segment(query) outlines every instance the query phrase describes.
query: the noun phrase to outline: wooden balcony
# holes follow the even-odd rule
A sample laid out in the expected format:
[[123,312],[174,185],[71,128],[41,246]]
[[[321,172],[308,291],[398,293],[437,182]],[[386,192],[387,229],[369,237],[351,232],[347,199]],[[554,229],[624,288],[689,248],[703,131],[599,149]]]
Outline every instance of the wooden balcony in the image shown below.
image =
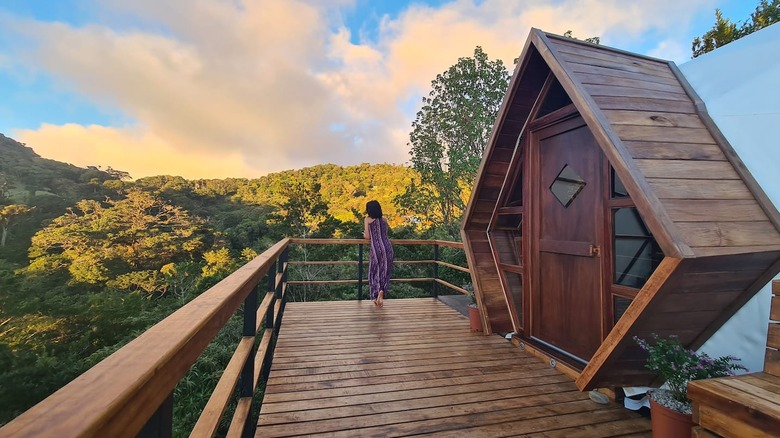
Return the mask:
[[[424,245],[433,248],[432,260],[396,260],[397,264],[431,264],[431,276],[395,280],[432,283],[432,298],[387,300],[384,308],[376,308],[370,301],[310,302],[287,302],[288,287],[298,287],[302,282],[287,282],[288,267],[303,261],[288,260],[290,245],[358,245],[358,260],[318,261],[305,263],[356,265],[358,279],[314,280],[320,284],[357,284],[356,298],[361,297],[364,240],[308,240],[284,239],[112,355],[0,429],[0,436],[28,437],[37,436],[171,436],[174,389],[222,327],[244,303],[243,335],[190,436],[214,437],[231,401],[238,406],[226,413],[232,417],[226,436],[290,436],[311,434],[341,436],[399,436],[417,434],[448,436],[502,436],[521,435],[570,436],[648,436],[650,422],[616,406],[598,405],[576,389],[573,381],[537,358],[524,353],[498,335],[486,336],[469,332],[467,319],[435,298],[438,286],[461,292],[465,290],[439,277],[439,268],[465,272],[469,269],[440,260],[439,248],[463,249],[461,243],[437,241],[393,241],[394,245]],[[259,419],[251,414],[260,406]]]
[[536,357],[523,352],[498,335],[484,336],[469,331],[467,319],[437,299],[417,299],[388,300],[383,308],[377,308],[369,301],[289,303],[286,308],[261,409],[256,437],[276,437],[305,435],[359,437],[385,437],[410,435],[488,437],[526,435],[561,437],[649,436],[649,421],[616,405],[597,405],[576,388],[572,380]]

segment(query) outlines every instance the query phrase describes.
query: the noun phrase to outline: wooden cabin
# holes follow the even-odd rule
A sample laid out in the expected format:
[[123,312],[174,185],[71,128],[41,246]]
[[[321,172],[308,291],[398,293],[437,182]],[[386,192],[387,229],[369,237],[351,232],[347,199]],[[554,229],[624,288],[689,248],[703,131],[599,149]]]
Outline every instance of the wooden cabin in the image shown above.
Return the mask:
[[486,332],[513,332],[522,343],[542,351],[578,372],[577,385],[580,389],[609,386],[645,386],[655,379],[644,367],[644,357],[632,337],[677,335],[687,347],[698,348],[780,271],[780,214],[708,114],[705,105],[674,63],[555,35],[533,29],[523,50],[497,118],[462,224],[462,235]]

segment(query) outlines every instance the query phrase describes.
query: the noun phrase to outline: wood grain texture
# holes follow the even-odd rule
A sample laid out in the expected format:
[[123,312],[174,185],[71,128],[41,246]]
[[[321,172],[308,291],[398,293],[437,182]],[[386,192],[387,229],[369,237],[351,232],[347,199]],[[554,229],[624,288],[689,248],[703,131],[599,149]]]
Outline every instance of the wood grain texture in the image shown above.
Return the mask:
[[694,381],[689,384],[689,397],[693,402],[697,418],[701,427],[724,437],[775,436],[780,428],[780,378],[764,373],[754,373],[741,376]]
[[652,141],[623,141],[626,147],[634,159],[654,159],[677,160],[727,161],[719,147],[714,144],[689,144],[677,142],[673,143],[669,143]]
[[722,180],[688,179],[651,178],[647,180],[661,199],[708,199],[715,200],[719,199],[738,200],[748,200],[753,199],[752,195],[743,183],[738,180]]
[[[608,431],[613,435],[637,433],[649,434],[650,422],[615,405],[602,406],[591,402],[586,395],[578,391],[569,378],[538,359],[523,352],[499,336],[481,336],[470,332],[466,318],[435,299],[386,300],[384,308],[375,308],[371,302],[334,302],[288,303],[277,343],[275,357],[259,418],[257,437],[308,435],[347,436],[374,436],[443,435],[495,436],[509,424],[522,433],[557,433],[564,426],[568,436],[601,437]],[[338,327],[361,327],[336,331],[325,340],[321,335],[323,323]]]

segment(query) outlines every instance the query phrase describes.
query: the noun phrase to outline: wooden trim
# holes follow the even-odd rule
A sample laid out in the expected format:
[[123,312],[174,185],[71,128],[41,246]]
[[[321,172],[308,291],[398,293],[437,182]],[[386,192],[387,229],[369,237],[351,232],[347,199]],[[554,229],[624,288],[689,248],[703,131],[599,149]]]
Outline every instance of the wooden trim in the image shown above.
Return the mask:
[[511,343],[522,350],[536,357],[549,364],[551,359],[555,359],[555,366],[554,368],[574,381],[582,374],[576,369],[563,362],[557,358],[550,355],[544,351],[539,349],[532,345],[527,341],[515,335],[511,338]]
[[290,243],[290,239],[283,239],[205,292],[44,400],[3,427],[2,434],[12,436],[135,436],[195,362],[206,347],[264,276],[272,264]]
[[[349,239],[309,238],[289,238],[290,244],[333,245],[345,245],[370,244],[370,241],[365,239]],[[464,245],[460,242],[456,242],[439,240],[400,239],[390,239],[391,243],[395,245],[436,245],[462,249]]]
[[565,42],[596,48],[603,51],[608,51],[623,55],[627,55],[629,56],[662,63],[666,63],[668,61],[661,59],[649,56],[635,53],[599,44],[595,44],[582,40],[578,40],[547,32],[544,32],[539,29],[534,28],[531,30],[536,30],[543,33],[549,38],[557,39]]
[[[303,280],[287,281],[287,284],[292,285],[325,285],[348,284],[357,284],[359,280],[355,279],[346,279],[342,280]],[[429,282],[435,280],[432,278],[391,278],[390,281],[393,282]],[[367,280],[363,280],[364,282]]]
[[687,245],[642,173],[631,157],[629,152],[593,99],[576,77],[566,67],[556,49],[543,32],[536,30],[531,34],[535,45],[575,105],[631,196],[635,204],[643,214],[647,225],[667,257],[695,257],[693,250]]
[[594,381],[600,373],[607,372],[610,364],[615,361],[627,341],[625,338],[630,332],[637,320],[653,302],[667,280],[678,268],[682,260],[678,258],[665,257],[648,280],[640,292],[633,301],[620,320],[612,329],[575,382],[580,390],[591,389],[594,385]]
[[272,327],[264,329],[262,338],[255,354],[253,388],[256,389],[260,380],[260,376],[263,370],[267,353],[273,339],[275,331]]
[[460,292],[461,294],[468,295],[468,291],[460,287],[454,285],[444,280],[440,279],[435,279],[434,281],[439,284],[441,284],[447,287],[456,291]]
[[499,269],[505,271],[514,273],[519,274],[522,276],[524,272],[523,266],[521,266],[501,263],[498,265]]
[[[440,261],[435,262],[441,266],[449,267],[450,268],[463,272],[469,273],[471,269]],[[432,262],[434,261],[430,261],[428,262]]]
[[[472,282],[472,286],[474,290],[474,295],[480,315],[482,324],[483,332],[486,336],[492,334],[492,328],[489,322],[487,313],[482,298],[481,286],[479,282],[478,270],[476,268],[470,271],[470,275]],[[465,253],[467,260],[468,266],[477,266],[473,251],[471,247],[471,241],[468,235],[468,231],[462,227],[461,230],[461,237],[464,243]]]
[[229,438],[239,438],[243,436],[243,430],[247,420],[251,412],[252,402],[252,397],[244,397],[239,399],[231,422],[226,437]]
[[771,287],[772,293],[773,295],[780,296],[780,280],[773,280],[772,283]]
[[728,140],[708,113],[706,105],[673,61],[668,61],[668,66],[676,77],[687,94],[694,103],[697,114],[711,134],[736,172],[742,179],[745,184],[776,229],[780,234],[780,213],[755,179],[747,167],[733,148]]
[[539,252],[550,252],[571,255],[593,257],[594,255],[594,242],[561,241],[548,239],[539,239]]
[[229,403],[234,390],[238,382],[242,369],[252,351],[254,345],[255,337],[251,336],[243,336],[219,380],[190,435],[193,436],[213,437],[218,428],[227,405]]
[[[484,176],[484,170],[488,162],[492,159],[492,155],[505,120],[512,100],[521,78],[528,67],[529,62],[531,58],[530,53],[533,48],[530,37],[526,41],[520,56],[520,61],[516,66],[507,88],[507,91],[504,96],[494,124],[478,170],[476,180],[462,218],[461,227],[462,233],[465,229],[465,227],[470,221],[473,209],[478,198]],[[484,321],[485,315],[482,315]]]
[[[287,263],[292,266],[320,265],[357,265],[359,261],[291,261]],[[366,261],[362,262],[366,264]]]

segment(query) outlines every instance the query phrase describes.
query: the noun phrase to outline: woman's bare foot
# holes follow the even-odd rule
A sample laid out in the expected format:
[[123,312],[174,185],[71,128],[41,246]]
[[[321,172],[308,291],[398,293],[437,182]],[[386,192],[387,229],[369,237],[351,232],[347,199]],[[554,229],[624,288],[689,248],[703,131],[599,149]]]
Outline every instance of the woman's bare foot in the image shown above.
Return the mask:
[[376,302],[379,307],[383,307],[383,299],[384,291],[380,291],[377,297],[377,298]]

